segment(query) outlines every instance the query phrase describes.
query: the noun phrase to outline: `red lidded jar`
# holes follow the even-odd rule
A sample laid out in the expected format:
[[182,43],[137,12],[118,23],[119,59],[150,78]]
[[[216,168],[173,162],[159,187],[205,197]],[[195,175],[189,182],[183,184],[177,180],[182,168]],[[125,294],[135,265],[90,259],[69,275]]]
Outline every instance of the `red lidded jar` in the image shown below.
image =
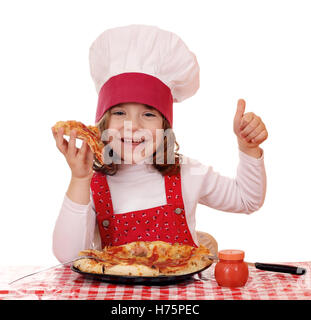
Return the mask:
[[219,286],[228,287],[241,287],[245,285],[248,279],[249,272],[248,271],[248,265],[244,261],[245,252],[241,250],[223,250],[218,252],[219,262],[216,264],[214,274],[217,282]]

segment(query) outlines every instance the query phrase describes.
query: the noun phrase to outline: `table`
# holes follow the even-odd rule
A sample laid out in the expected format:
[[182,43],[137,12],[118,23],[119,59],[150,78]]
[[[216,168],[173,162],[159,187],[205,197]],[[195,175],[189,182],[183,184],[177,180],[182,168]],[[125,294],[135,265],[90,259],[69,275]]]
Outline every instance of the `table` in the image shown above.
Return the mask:
[[62,266],[21,280],[10,285],[8,283],[26,274],[42,269],[42,267],[26,266],[0,267],[0,300],[67,300],[71,299],[78,300],[222,300],[311,300],[311,261],[309,262],[285,263],[303,267],[307,269],[307,273],[301,276],[263,271],[249,265],[249,280],[243,288],[224,288],[217,285],[214,276],[214,264],[199,275],[194,276],[193,280],[167,286],[142,286],[116,285],[92,280],[85,278],[79,274],[72,271],[69,266]]

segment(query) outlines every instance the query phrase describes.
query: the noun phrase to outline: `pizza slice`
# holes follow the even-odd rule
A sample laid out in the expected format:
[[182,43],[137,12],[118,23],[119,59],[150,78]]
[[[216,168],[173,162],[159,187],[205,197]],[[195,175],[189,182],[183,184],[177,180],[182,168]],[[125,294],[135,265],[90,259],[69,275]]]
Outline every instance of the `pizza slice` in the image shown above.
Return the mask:
[[69,121],[60,121],[56,123],[53,127],[56,131],[60,128],[64,128],[64,134],[68,136],[70,135],[70,131],[74,129],[77,131],[77,138],[84,140],[87,142],[91,150],[95,155],[96,158],[102,166],[104,163],[102,157],[102,152],[104,145],[100,138],[100,132],[98,128],[94,126],[87,126],[80,122],[71,120]]
[[212,264],[212,260],[209,259],[210,251],[202,245],[197,248],[187,245],[182,245],[177,243],[171,244],[160,241],[147,242],[143,241],[136,241],[124,245],[105,247],[102,251],[96,250],[84,250],[79,253],[80,256],[93,256],[105,260],[104,262],[93,259],[85,258],[75,261],[73,265],[81,271],[91,273],[130,276],[138,276],[151,277],[158,276],[179,275],[192,273],[200,270]]

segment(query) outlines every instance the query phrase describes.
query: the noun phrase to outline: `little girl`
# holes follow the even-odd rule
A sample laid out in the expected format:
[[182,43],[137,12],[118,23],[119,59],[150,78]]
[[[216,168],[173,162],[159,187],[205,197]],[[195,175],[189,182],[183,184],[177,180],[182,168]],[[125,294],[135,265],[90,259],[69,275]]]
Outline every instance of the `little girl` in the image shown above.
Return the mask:
[[245,113],[245,100],[239,99],[233,125],[238,142],[240,159],[235,180],[215,173],[211,167],[178,153],[179,146],[172,129],[173,123],[173,102],[180,102],[195,94],[199,86],[199,67],[195,56],[178,36],[153,26],[131,25],[107,30],[96,39],[90,49],[90,62],[91,72],[98,94],[98,103],[95,122],[101,133],[101,138],[105,146],[103,153],[104,166],[98,166],[88,145],[84,141],[80,149],[76,147],[76,131],[72,131],[68,142],[64,139],[62,130],[53,133],[58,148],[65,157],[71,170],[72,176],[55,227],[53,237],[53,250],[57,259],[62,262],[75,258],[80,250],[93,248],[98,250],[107,245],[119,245],[134,241],[165,241],[171,243],[177,242],[194,246],[198,245],[195,220],[196,207],[198,203],[220,210],[231,212],[251,213],[259,209],[264,201],[266,190],[266,177],[262,150],[259,146],[268,136],[265,126],[261,119],[253,113]]

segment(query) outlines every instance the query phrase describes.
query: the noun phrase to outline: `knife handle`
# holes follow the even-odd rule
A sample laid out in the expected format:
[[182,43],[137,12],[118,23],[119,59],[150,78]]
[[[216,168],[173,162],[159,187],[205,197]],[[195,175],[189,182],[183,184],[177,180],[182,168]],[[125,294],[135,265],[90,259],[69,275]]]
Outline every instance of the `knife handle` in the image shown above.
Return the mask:
[[301,275],[305,274],[306,270],[307,269],[299,267],[286,265],[274,264],[267,264],[263,263],[255,262],[255,267],[258,269],[266,271],[280,272],[284,273],[288,273],[296,275]]

